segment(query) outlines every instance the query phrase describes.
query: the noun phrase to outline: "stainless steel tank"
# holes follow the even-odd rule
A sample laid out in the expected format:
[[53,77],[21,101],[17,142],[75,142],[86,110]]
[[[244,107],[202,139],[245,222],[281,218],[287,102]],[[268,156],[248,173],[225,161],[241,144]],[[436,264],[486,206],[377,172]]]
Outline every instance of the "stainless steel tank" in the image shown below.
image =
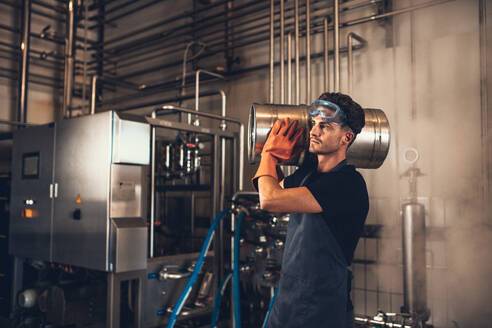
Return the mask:
[[426,277],[426,253],[425,230],[425,207],[421,204],[410,202],[402,205],[402,239],[403,261],[403,274],[404,310],[414,316],[419,320],[426,321],[430,315],[427,306]]
[[[310,118],[307,105],[287,105],[261,104],[253,103],[250,112],[248,126],[248,157],[250,164],[255,164],[260,158],[261,151],[266,140],[268,133],[276,120],[281,119],[288,118],[299,121],[299,127],[304,127],[306,131],[305,136],[300,141],[301,145],[307,148],[309,138],[310,122]],[[365,126],[354,142],[349,148],[347,152],[347,159],[349,163],[359,168],[379,168],[384,161],[388,153],[390,144],[390,128],[388,120],[384,112],[379,109],[364,109],[365,117]],[[299,165],[304,157],[302,153],[300,156],[285,164],[288,165]]]

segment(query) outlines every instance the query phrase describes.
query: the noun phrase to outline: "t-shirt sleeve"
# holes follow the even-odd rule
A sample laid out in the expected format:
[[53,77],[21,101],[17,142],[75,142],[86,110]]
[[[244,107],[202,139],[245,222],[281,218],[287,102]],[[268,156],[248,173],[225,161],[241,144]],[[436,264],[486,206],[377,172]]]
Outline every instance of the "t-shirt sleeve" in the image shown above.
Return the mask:
[[306,186],[323,210],[326,217],[336,217],[348,212],[357,211],[357,207],[361,206],[363,201],[364,201],[361,196],[366,189],[365,185],[355,175],[348,173],[337,173],[324,175],[318,179],[316,179],[308,184]]
[[301,181],[306,174],[315,167],[316,164],[315,164],[314,160],[311,155],[308,154],[303,164],[292,174],[288,176],[284,179],[284,188],[292,188],[299,187]]

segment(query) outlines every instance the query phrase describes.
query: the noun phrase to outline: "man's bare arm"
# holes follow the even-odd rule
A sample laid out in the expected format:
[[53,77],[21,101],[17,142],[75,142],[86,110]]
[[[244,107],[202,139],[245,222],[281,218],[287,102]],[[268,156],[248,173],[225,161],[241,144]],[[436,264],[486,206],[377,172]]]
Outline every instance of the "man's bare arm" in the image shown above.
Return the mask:
[[258,181],[260,200],[260,204],[261,208],[275,213],[282,212],[307,213],[318,213],[322,212],[322,208],[309,190],[305,187],[290,188],[284,189],[279,184],[272,176],[261,176]]

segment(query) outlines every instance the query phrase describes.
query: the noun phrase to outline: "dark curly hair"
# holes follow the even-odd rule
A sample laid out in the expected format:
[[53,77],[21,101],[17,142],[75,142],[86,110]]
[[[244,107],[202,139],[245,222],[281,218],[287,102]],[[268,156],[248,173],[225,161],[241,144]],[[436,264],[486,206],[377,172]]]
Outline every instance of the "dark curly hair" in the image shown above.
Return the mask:
[[359,134],[365,124],[365,118],[364,111],[360,105],[354,101],[352,99],[350,96],[340,93],[332,93],[326,92],[321,95],[318,99],[322,100],[326,100],[334,103],[340,106],[340,107],[346,115],[347,121],[346,125],[351,128],[355,135]]

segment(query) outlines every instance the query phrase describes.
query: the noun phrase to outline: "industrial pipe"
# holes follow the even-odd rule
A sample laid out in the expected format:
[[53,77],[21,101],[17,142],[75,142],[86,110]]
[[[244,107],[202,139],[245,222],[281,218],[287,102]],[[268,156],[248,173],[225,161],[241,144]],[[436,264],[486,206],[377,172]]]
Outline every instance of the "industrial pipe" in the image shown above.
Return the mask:
[[[299,15],[298,0],[295,0],[295,55],[295,73],[296,87],[296,91],[295,104],[298,105],[300,104],[300,75],[299,54]],[[273,104],[273,101],[269,102]]]
[[[226,142],[224,138],[222,138],[221,143],[221,178],[222,176],[221,182],[221,186],[220,203],[219,208],[224,208],[225,204],[225,179],[226,169],[225,171],[226,162],[225,158],[226,154]],[[221,97],[221,111],[222,117],[226,117],[226,95],[223,90],[219,90]],[[221,130],[225,131],[227,127],[225,120],[221,120],[220,126]]]
[[287,65],[287,84],[288,82],[287,89],[287,102],[288,104],[292,104],[292,34],[289,32],[287,35],[287,56],[288,60]]
[[23,0],[23,20],[22,39],[20,47],[21,52],[20,69],[19,67],[18,104],[17,119],[19,122],[26,123],[27,121],[27,101],[29,66],[30,44],[31,11],[31,0]]
[[373,15],[366,17],[345,22],[343,26],[350,26],[354,25],[373,21],[397,15],[406,13],[412,11],[446,3],[456,0],[439,0],[437,1],[431,1],[421,4],[409,7],[396,10],[386,13],[377,15]]
[[75,19],[76,3],[72,0],[68,0],[68,21],[66,33],[65,44],[65,69],[64,88],[63,117],[71,116],[71,107],[73,87],[74,71],[74,64],[75,42],[76,26]]
[[15,126],[36,126],[37,124],[28,123],[13,121],[6,120],[0,119],[0,124],[10,125]]
[[423,205],[415,202],[411,202],[402,205],[402,240],[403,262],[403,289],[404,303],[403,307],[405,311],[414,317],[419,321],[426,321],[429,316],[427,305],[426,272],[425,208]]
[[323,20],[324,26],[324,32],[323,36],[324,42],[324,91],[327,92],[329,91],[329,60],[328,29],[328,20],[326,16]]
[[363,38],[356,34],[352,32],[350,32],[347,36],[348,59],[348,94],[352,96],[353,86],[353,39],[356,39],[360,44],[363,48],[367,43],[367,41]]
[[306,103],[310,103],[311,101],[311,48],[310,25],[310,0],[306,0],[306,68],[307,72],[306,77],[306,83],[307,87],[306,92]]
[[340,92],[340,43],[339,36],[340,38],[339,25],[339,0],[334,0],[333,3],[334,26],[333,30],[334,36],[334,52],[335,50],[334,57],[334,92]]
[[284,27],[284,0],[280,0],[280,103],[283,104],[285,103],[285,50]]
[[[156,130],[155,126],[151,125],[151,184],[150,207],[150,229],[149,252],[149,257],[152,258],[154,257],[154,236],[155,214],[155,179],[156,157],[156,148],[155,144],[156,140]],[[156,111],[154,110],[151,115],[152,118],[156,118]]]
[[269,85],[269,95],[270,95],[269,99],[270,103],[274,103],[274,0],[270,0],[270,46],[269,50],[270,60]]
[[[219,78],[224,80],[225,78],[223,75],[205,70],[201,69],[198,69],[195,74],[196,78],[195,79],[195,111],[199,112],[199,99],[200,79],[200,74],[202,73],[215,77]],[[191,124],[191,115],[189,115],[188,118],[188,124]],[[199,121],[198,119],[193,123],[198,126],[199,126]]]
[[90,111],[90,115],[95,115],[96,101],[97,85],[98,75],[93,75],[91,81],[91,96]]

